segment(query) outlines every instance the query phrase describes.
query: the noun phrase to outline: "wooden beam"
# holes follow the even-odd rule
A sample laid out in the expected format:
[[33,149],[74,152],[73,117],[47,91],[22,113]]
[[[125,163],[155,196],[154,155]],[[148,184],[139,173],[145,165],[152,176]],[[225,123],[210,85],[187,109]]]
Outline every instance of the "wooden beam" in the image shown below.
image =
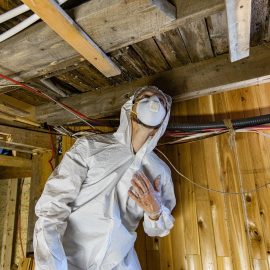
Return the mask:
[[71,18],[60,6],[58,3],[52,0],[21,0],[30,8],[51,28],[79,53],[85,58],[102,73],[107,77],[110,77],[118,75],[122,72],[120,70],[111,60],[93,41]]
[[9,180],[8,185],[8,192],[7,201],[6,212],[4,222],[4,228],[2,242],[1,261],[0,259],[1,265],[0,269],[6,270],[11,269],[12,258],[13,242],[15,225],[16,209],[17,198],[18,184],[18,179],[13,179],[15,180]]
[[[75,20],[84,30],[100,47],[106,53],[138,42],[196,20],[201,19],[224,9],[225,5],[223,0],[209,0],[205,1],[197,0],[181,1],[179,5],[180,10],[177,19],[174,18],[174,8],[171,6],[166,9],[162,8],[156,3],[165,1],[159,0],[154,1],[146,0],[135,0],[131,1],[113,0],[93,0],[77,7],[71,11]],[[40,22],[9,39],[0,44],[1,55],[0,62],[0,72],[13,77],[19,80],[28,80],[32,78],[42,76],[68,67],[80,62],[82,57],[67,44],[56,34],[42,22]],[[7,84],[1,80],[0,84]]]
[[32,165],[32,161],[29,159],[12,156],[0,155],[0,166],[9,167],[24,168],[28,169],[31,168]]
[[226,7],[228,30],[229,44],[230,52],[230,56],[231,62],[237,61],[241,59],[249,56],[250,46],[250,40],[251,18],[251,0],[226,0]]
[[43,190],[45,184],[48,178],[52,171],[52,170],[48,161],[50,160],[52,154],[51,150],[47,152],[41,153],[33,156],[32,176],[31,180],[30,191],[30,196],[29,213],[28,222],[27,245],[27,249],[26,254],[33,254],[33,235],[35,223],[37,219],[36,215],[35,214],[35,206]]
[[24,123],[28,125],[39,127],[39,124],[35,122],[34,116],[35,114],[35,107],[29,104],[4,94],[0,95],[0,119],[2,119],[13,122],[17,122]]
[[35,111],[35,106],[29,104],[12,97],[4,94],[3,93],[0,97],[0,110],[7,113],[14,114],[21,117],[26,117],[30,120],[34,121]]
[[[71,105],[87,115],[94,117],[102,117],[112,115],[119,112],[120,108],[123,104],[136,88],[146,85],[153,84],[158,86],[173,97],[175,101],[179,101],[231,90],[246,87],[251,85],[265,83],[270,81],[270,47],[266,46],[259,46],[252,48],[250,57],[246,59],[233,63],[228,60],[228,55],[223,55],[203,61],[178,68],[155,75],[136,80],[130,83],[126,83],[115,87],[109,87],[104,89],[99,92],[88,92],[71,97],[62,99],[66,104]],[[37,119],[41,122],[47,122],[53,125],[57,125],[79,121],[72,115],[64,111],[56,105],[51,103],[37,107]]]
[[19,143],[25,145],[31,146],[34,148],[40,148],[48,150],[51,149],[51,145],[50,134],[37,131],[29,130],[21,128],[10,127],[3,125],[0,124],[0,134],[4,133],[10,135],[13,143]]
[[43,152],[48,151],[48,149],[43,148],[39,148],[32,145],[28,145],[20,143],[13,142],[9,142],[4,140],[0,140],[0,148],[17,151],[20,152],[34,154],[32,153]]
[[24,168],[6,167],[1,167],[0,165],[0,179],[11,179],[24,178],[31,177],[32,173],[31,169]]

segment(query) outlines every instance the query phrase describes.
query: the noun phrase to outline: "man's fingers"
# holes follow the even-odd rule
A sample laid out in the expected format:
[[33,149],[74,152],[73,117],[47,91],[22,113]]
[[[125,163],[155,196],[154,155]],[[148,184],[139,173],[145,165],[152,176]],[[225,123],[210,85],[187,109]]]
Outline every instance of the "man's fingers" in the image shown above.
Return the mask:
[[138,197],[130,190],[129,189],[128,194],[140,207],[142,205],[139,197]]
[[141,178],[146,186],[148,190],[151,189],[152,186],[150,181],[149,180],[142,171],[139,171],[138,174]]
[[138,195],[139,196],[144,194],[144,192],[141,187],[135,179],[131,179],[133,180],[131,182],[133,187],[135,191]]
[[136,201],[137,200],[139,200],[139,197],[135,195],[135,194],[132,190],[128,190],[128,194],[132,199]]
[[141,189],[143,193],[146,193],[148,190],[148,188],[145,183],[141,176],[137,174],[136,173],[133,179],[134,182],[135,180],[136,185]]

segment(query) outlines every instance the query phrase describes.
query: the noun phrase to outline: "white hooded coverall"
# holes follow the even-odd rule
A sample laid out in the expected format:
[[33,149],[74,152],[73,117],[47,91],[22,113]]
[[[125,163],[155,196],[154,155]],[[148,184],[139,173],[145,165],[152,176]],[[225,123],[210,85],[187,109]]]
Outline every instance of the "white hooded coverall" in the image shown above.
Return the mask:
[[[34,247],[36,270],[125,270],[137,270],[141,269],[134,247],[134,243],[136,239],[136,229],[142,217],[144,217],[143,227],[148,236],[166,236],[173,226],[174,219],[170,213],[175,205],[175,198],[170,169],[153,151],[159,139],[165,131],[169,118],[171,99],[167,95],[167,114],[161,126],[153,137],[149,138],[135,155],[131,143],[131,127],[130,112],[132,105],[133,97],[125,103],[121,110],[120,125],[117,131],[113,134],[92,135],[78,139],[73,146],[65,155],[62,161],[49,178],[35,209],[38,219],[35,226],[34,235]],[[152,183],[157,176],[161,176],[160,182],[162,205],[162,214],[157,221],[151,220],[137,204],[128,195],[132,177],[137,170],[142,170]]]

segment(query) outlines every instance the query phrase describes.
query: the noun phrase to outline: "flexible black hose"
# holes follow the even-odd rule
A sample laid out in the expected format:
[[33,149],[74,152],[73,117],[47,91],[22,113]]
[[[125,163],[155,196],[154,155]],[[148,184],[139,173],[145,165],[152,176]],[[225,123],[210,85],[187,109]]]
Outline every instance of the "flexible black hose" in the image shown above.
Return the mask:
[[[219,122],[205,123],[199,124],[201,123],[195,124],[189,123],[185,123],[169,122],[167,129],[169,131],[197,131],[206,129],[219,128],[226,128],[224,122],[220,121]],[[253,117],[245,118],[234,120],[232,120],[232,124],[234,129],[238,129],[240,128],[256,126],[264,124],[270,123],[270,114],[266,114],[268,115],[264,115]]]

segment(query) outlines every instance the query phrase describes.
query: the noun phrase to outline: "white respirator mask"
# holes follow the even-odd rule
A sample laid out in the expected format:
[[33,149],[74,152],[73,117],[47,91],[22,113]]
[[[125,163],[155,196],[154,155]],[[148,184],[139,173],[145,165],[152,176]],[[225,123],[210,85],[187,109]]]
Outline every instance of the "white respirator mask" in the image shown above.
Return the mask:
[[136,111],[137,121],[138,123],[150,128],[156,128],[160,126],[165,117],[166,113],[166,111],[164,107],[157,96],[153,95],[153,96],[146,98],[141,99],[137,104]]

